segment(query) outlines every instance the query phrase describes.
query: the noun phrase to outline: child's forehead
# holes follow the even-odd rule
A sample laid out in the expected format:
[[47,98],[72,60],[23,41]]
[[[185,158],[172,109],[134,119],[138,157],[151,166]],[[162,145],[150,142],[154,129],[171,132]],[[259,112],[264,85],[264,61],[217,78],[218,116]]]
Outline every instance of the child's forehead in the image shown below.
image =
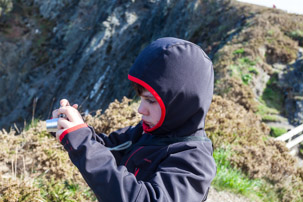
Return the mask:
[[146,90],[142,92],[141,96],[146,97],[153,97],[151,98],[155,97],[148,91]]

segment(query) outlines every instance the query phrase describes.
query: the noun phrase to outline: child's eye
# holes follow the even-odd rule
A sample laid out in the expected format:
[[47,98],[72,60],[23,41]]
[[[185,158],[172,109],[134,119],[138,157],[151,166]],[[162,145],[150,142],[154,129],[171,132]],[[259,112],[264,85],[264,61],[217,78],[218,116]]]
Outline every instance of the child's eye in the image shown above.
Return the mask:
[[155,103],[156,101],[155,100],[147,99],[146,100],[147,102],[151,104]]

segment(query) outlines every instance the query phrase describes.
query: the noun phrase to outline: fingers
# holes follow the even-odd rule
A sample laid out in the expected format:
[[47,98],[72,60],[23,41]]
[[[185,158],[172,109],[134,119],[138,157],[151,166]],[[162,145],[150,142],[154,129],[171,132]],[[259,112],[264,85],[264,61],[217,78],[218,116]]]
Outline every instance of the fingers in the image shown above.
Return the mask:
[[53,118],[58,118],[60,114],[65,114],[66,116],[66,118],[60,118],[58,119],[58,123],[57,125],[58,129],[56,133],[56,139],[60,140],[59,139],[59,138],[63,131],[76,125],[84,123],[82,117],[77,109],[78,109],[78,104],[73,104],[72,107],[67,99],[63,99],[61,100],[60,101],[60,108],[53,111],[52,114]]
[[[59,139],[60,135],[64,132],[63,131],[69,128],[76,126],[76,125],[84,123],[82,117],[78,118],[80,119],[76,119],[76,121],[70,121],[64,118],[59,118],[58,121],[57,125],[58,129],[56,133],[56,139],[60,140]],[[65,110],[61,108],[60,108],[60,110]],[[75,108],[74,110],[76,110]]]
[[73,107],[76,109],[78,109],[78,104],[73,104]]
[[61,107],[70,106],[70,104],[68,100],[67,99],[64,99],[60,100],[60,105]]
[[[60,101],[60,108],[62,107],[71,106],[68,100],[67,99],[63,99],[61,100]],[[54,118],[58,118],[60,113],[59,114],[58,109],[55,109],[52,113],[52,117]],[[78,104],[73,104],[72,107],[76,109],[78,109]]]
[[[67,106],[71,106],[68,100],[66,99],[62,99],[60,102],[60,106],[63,107]],[[74,107],[76,110],[78,108],[78,104],[73,104],[72,107]]]
[[[64,99],[60,100],[60,106],[62,107],[67,106],[71,106],[68,100],[67,99]],[[78,108],[78,104],[73,104],[72,106],[77,109]]]
[[59,115],[58,110],[59,109],[57,109],[53,111],[52,114],[52,118],[58,118]]
[[73,107],[69,106],[65,106],[67,107],[62,107],[58,109],[58,113],[61,114],[65,114],[70,122],[81,123],[83,123],[83,121],[82,117],[78,111],[78,110]]
[[59,118],[58,121],[58,125],[57,123],[58,129],[62,129],[69,128],[73,126],[73,123],[63,118]]

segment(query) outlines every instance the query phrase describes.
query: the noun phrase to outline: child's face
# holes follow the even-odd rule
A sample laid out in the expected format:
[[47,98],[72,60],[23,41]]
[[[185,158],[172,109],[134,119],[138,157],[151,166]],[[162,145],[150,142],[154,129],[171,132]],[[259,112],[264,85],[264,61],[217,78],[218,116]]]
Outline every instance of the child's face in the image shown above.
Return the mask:
[[138,111],[142,116],[142,118],[143,122],[151,128],[155,126],[159,121],[161,117],[161,109],[159,104],[152,94],[148,91],[144,91],[140,96],[141,97],[141,101]]

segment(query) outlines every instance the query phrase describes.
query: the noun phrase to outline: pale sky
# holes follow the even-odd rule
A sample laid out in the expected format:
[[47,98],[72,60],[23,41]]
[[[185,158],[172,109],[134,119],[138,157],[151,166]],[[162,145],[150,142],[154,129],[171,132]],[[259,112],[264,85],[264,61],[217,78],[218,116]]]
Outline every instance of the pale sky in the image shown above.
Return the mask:
[[255,4],[270,7],[272,8],[274,4],[275,5],[277,9],[285,10],[286,11],[290,13],[295,13],[303,15],[303,0],[237,0],[240,1]]

